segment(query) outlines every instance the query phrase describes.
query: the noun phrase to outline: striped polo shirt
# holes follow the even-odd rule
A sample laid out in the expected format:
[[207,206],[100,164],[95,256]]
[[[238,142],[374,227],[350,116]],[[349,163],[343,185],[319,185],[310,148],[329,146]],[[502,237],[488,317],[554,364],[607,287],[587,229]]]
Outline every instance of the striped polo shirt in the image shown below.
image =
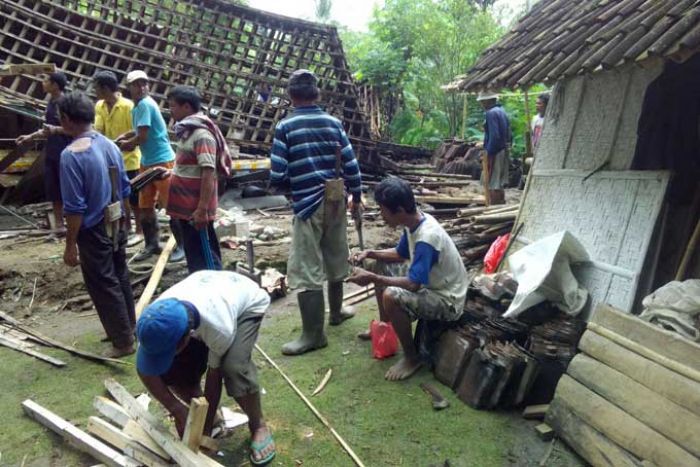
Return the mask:
[[[202,168],[208,167],[216,169],[216,141],[213,136],[208,130],[200,128],[194,130],[189,136],[179,142],[176,154],[175,163],[170,179],[167,214],[174,218],[185,220],[190,220],[194,211],[198,205],[200,196]],[[210,222],[216,218],[217,200],[217,180],[214,176],[214,190],[207,209],[207,217]]]
[[292,114],[277,124],[271,154],[271,171],[270,180],[272,185],[283,186],[288,183],[291,187],[294,213],[303,220],[309,219],[323,199],[326,181],[335,178],[336,148],[341,147],[342,162],[341,169],[347,191],[352,195],[354,200],[359,202],[361,194],[361,178],[359,166],[350,143],[340,121],[323,111],[320,107],[314,105],[295,108]]

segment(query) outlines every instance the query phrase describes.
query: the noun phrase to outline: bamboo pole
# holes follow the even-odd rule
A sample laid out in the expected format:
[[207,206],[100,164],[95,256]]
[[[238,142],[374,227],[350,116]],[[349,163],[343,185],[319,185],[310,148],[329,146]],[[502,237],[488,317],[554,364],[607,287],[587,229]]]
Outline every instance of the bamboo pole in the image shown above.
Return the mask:
[[302,400],[311,411],[331,433],[351,458],[357,467],[365,467],[363,463],[347,443],[330,424],[327,420],[304,395],[286,374],[282,370],[261,348],[257,343],[255,347],[262,355],[279,373],[292,389]]
[[176,241],[174,235],[171,235],[161,253],[153,269],[151,277],[139,299],[135,312],[137,320],[145,308],[149,303],[159,283],[168,260],[171,252],[176,247]]

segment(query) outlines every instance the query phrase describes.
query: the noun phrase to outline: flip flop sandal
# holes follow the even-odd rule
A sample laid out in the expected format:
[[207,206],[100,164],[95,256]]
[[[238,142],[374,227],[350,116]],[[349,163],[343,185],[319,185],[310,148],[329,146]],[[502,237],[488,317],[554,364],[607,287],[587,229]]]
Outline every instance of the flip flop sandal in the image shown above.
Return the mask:
[[268,431],[268,434],[265,439],[261,442],[251,441],[251,452],[249,458],[253,465],[264,465],[269,463],[274,458],[276,454],[276,450],[274,450],[268,454],[265,458],[260,459],[256,461],[253,454],[257,452],[258,453],[264,451],[269,445],[273,443],[272,435]]

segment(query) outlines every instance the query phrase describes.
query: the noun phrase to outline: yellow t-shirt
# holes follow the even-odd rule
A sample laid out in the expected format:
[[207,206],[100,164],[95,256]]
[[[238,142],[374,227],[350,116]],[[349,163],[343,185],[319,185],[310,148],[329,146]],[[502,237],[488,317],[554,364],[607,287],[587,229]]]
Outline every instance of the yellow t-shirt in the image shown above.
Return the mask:
[[[133,102],[119,95],[110,112],[105,101],[101,100],[96,103],[95,110],[95,130],[103,134],[109,139],[114,140],[121,135],[132,130],[132,122],[131,111],[133,107]],[[140,169],[141,155],[138,145],[134,150],[122,153],[126,171],[136,170]]]

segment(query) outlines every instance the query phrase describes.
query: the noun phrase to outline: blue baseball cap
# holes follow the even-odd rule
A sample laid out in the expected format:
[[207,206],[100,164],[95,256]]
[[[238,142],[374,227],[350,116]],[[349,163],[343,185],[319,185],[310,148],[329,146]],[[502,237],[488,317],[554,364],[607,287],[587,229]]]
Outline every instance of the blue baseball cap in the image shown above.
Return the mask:
[[178,343],[187,332],[189,319],[185,305],[177,299],[170,298],[159,300],[147,307],[140,316],[136,326],[136,334],[139,342],[136,361],[138,370],[141,374],[149,376],[158,376],[167,372],[171,366],[175,356]]

